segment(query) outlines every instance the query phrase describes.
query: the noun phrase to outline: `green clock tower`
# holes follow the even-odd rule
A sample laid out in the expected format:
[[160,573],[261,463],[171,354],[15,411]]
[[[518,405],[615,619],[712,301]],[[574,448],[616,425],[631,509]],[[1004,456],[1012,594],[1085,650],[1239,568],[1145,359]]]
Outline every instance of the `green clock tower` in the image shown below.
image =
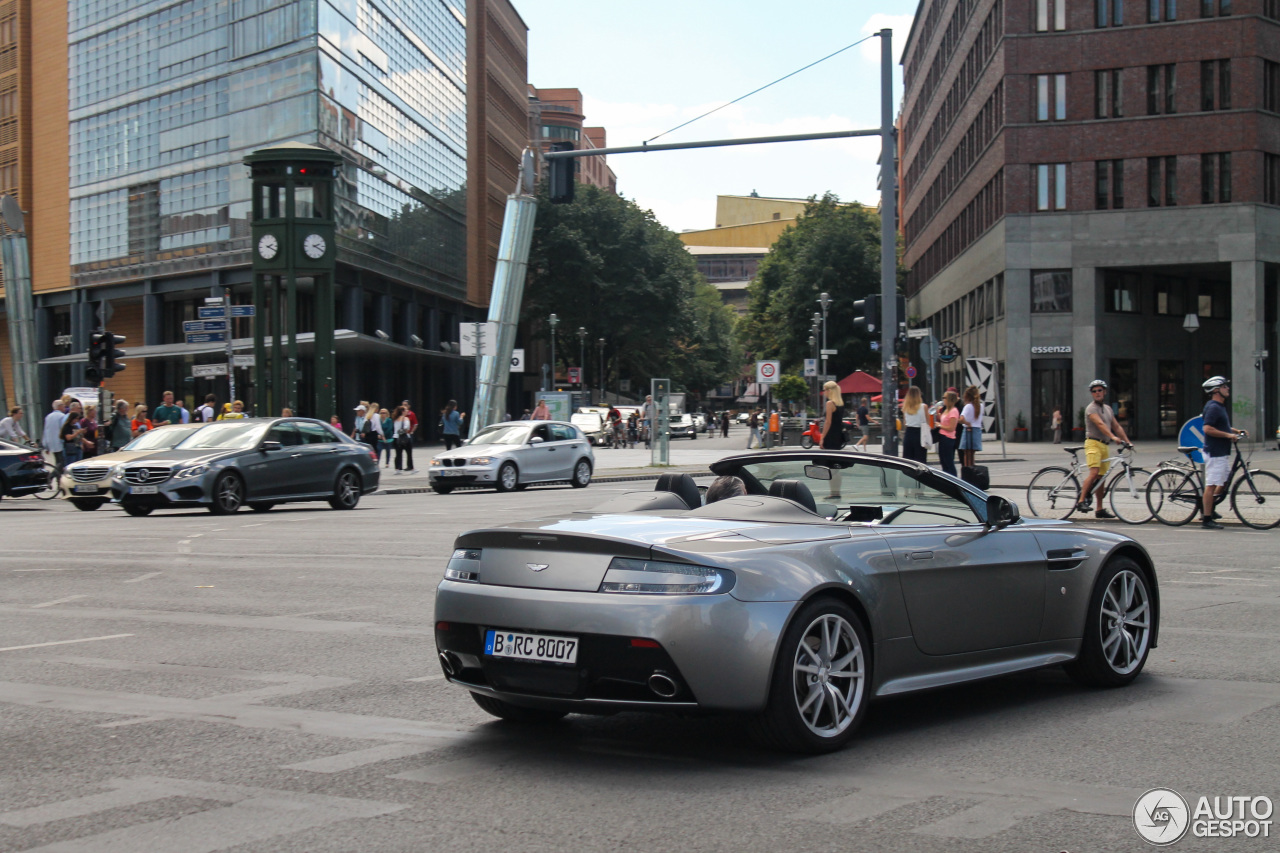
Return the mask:
[[[335,318],[334,276],[336,256],[334,183],[344,160],[341,155],[320,146],[293,142],[255,151],[244,158],[252,177],[252,230],[254,337],[256,403],[259,416],[277,416],[283,407],[326,421],[336,411],[334,338]],[[300,301],[313,305],[314,326],[313,363],[315,396],[313,406],[299,408],[298,389],[300,378],[298,339]]]

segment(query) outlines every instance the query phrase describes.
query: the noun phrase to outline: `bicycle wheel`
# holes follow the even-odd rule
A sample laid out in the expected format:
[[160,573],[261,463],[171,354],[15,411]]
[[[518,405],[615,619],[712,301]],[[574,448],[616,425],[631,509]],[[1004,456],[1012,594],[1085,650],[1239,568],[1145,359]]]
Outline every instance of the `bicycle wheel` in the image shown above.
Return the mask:
[[1148,508],[1154,517],[1162,523],[1172,526],[1183,526],[1194,518],[1199,509],[1202,497],[1197,474],[1176,469],[1165,469],[1155,473],[1149,481],[1146,493]]
[[1080,491],[1079,481],[1070,470],[1059,467],[1047,467],[1039,471],[1033,479],[1027,489],[1027,500],[1028,508],[1035,517],[1050,519],[1065,519],[1071,514],[1079,501]]
[[1255,529],[1264,530],[1273,528],[1280,524],[1280,477],[1268,471],[1251,471],[1247,480],[1243,475],[1234,485],[1231,491],[1231,502],[1233,511],[1244,524]]
[[1130,467],[1127,471],[1122,468],[1110,480],[1108,484],[1110,506],[1114,515],[1123,522],[1130,524],[1141,524],[1150,520],[1153,514],[1147,504],[1147,488],[1152,476],[1150,472],[1142,468]]
[[46,461],[43,465],[44,475],[47,485],[46,489],[39,492],[34,493],[34,497],[39,500],[49,500],[61,496],[61,482],[62,470],[60,466]]

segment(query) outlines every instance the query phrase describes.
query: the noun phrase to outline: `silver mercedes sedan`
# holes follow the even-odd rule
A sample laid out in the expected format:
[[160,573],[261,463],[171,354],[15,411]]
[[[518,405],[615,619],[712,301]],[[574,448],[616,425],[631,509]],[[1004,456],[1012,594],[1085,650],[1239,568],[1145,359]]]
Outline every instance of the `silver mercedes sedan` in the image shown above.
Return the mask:
[[665,474],[654,491],[625,493],[589,511],[474,530],[458,537],[435,596],[436,644],[444,674],[493,716],[534,722],[623,710],[746,715],[761,742],[790,751],[823,753],[848,742],[874,699],[1059,665],[1084,685],[1121,686],[1138,677],[1158,636],[1159,598],[1155,562],[1141,545],[1122,533],[1021,517],[1016,505],[926,466],[897,458],[818,449],[741,454],[712,464],[712,474],[739,477],[746,494],[706,503],[689,474]]
[[579,428],[571,423],[555,421],[514,421],[494,424],[486,427],[460,447],[440,454],[431,459],[429,467],[429,482],[435,493],[446,494],[461,485],[489,486],[503,492],[523,489],[534,483],[565,482],[578,489],[589,485],[594,467],[594,457],[590,442]]

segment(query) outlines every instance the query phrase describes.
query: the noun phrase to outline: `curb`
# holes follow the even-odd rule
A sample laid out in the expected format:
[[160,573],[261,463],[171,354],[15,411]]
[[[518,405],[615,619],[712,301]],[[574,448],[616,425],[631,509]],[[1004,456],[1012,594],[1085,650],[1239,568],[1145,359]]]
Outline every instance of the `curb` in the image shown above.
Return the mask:
[[[606,476],[593,478],[590,484],[605,483],[612,483],[638,481],[656,481],[663,474],[645,474],[641,475],[617,476]],[[421,487],[398,488],[392,489],[380,489],[372,493],[378,495],[392,495],[430,493],[434,490],[429,486]],[[485,490],[494,488],[489,485],[461,485],[454,487],[454,491],[471,490]]]

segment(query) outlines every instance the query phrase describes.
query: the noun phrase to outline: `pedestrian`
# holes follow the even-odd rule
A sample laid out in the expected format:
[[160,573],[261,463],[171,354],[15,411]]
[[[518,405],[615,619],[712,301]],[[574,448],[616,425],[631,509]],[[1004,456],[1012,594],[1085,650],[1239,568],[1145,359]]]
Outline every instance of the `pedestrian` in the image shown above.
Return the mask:
[[927,449],[925,445],[924,432],[929,429],[927,409],[923,403],[921,389],[913,384],[908,388],[902,408],[903,418],[903,457],[923,463],[927,463]]
[[121,399],[116,401],[115,409],[107,430],[107,436],[111,451],[120,450],[133,439],[128,400]]
[[761,448],[764,446],[761,435],[760,428],[760,409],[754,409],[749,416],[747,424],[749,428],[749,434],[746,449],[752,449],[752,443],[755,442],[757,447]]
[[90,404],[84,407],[84,414],[79,423],[81,434],[80,442],[82,453],[82,458],[89,458],[98,455],[99,445],[99,423],[97,417],[97,406]]
[[343,431],[339,416],[335,414],[330,416],[330,425],[341,433]]
[[367,414],[371,422],[372,431],[371,444],[376,452],[378,443],[382,433],[381,417],[380,412],[380,403],[371,400]]
[[350,437],[358,441],[367,443],[368,437],[369,425],[367,415],[368,409],[368,405],[367,401],[360,401],[358,405],[354,408],[355,416],[353,427],[349,434]]
[[446,452],[461,445],[460,431],[462,424],[466,417],[466,413],[458,413],[456,400],[450,399],[441,413],[441,429]]
[[720,427],[722,438],[728,438],[730,421],[728,410],[721,412],[720,421]]
[[192,412],[185,407],[185,399],[179,398],[174,402],[181,412],[181,424],[190,424],[192,417]]
[[[416,414],[412,409],[410,401],[406,399],[401,402],[405,410],[404,415],[409,420],[411,425],[410,434],[410,442],[416,441],[416,434],[419,428],[419,420]],[[412,459],[412,455],[410,452],[409,460],[410,464],[406,471],[413,471]]]
[[379,460],[385,455],[384,468],[390,465],[394,443],[394,422],[386,408],[381,408],[379,412],[380,427],[379,446]]
[[164,391],[162,397],[163,403],[152,412],[152,421],[157,425],[176,424],[182,423],[182,412],[174,403],[174,393],[170,391]]
[[52,404],[52,409],[45,419],[42,440],[45,449],[52,454],[57,465],[61,467],[64,463],[63,445],[59,435],[62,424],[66,417],[66,403],[61,399],[55,399]]
[[1076,510],[1084,513],[1090,510],[1089,499],[1093,489],[1097,483],[1095,517],[1102,519],[1115,518],[1112,514],[1102,506],[1106,490],[1104,478],[1109,467],[1109,445],[1112,440],[1128,445],[1128,438],[1111,408],[1105,401],[1108,386],[1104,380],[1096,379],[1088,385],[1092,400],[1086,408],[1086,436],[1085,445],[1086,461],[1089,471],[1081,490],[1081,500]]
[[611,405],[607,414],[607,419],[610,429],[610,434],[611,446],[615,449],[623,448],[624,443],[624,436],[622,430],[622,419],[621,412],[615,406]]
[[870,432],[869,401],[869,397],[863,396],[857,409],[856,414],[856,421],[858,429],[861,434],[860,440],[856,445],[857,448],[865,450],[868,444]]
[[1060,407],[1055,407],[1052,415],[1050,424],[1053,436],[1053,444],[1061,444],[1062,420],[1062,416]]
[[531,411],[527,408],[524,410],[520,420],[524,421],[531,420]]
[[1232,445],[1248,434],[1244,430],[1232,429],[1226,402],[1230,395],[1229,380],[1219,375],[1206,380],[1201,387],[1211,395],[1203,410],[1204,432],[1204,448],[1208,456],[1205,466],[1205,488],[1202,507],[1202,528],[1215,530],[1224,529],[1217,521],[1221,516],[1214,508],[1217,494],[1225,485],[1231,468],[1230,457]]
[[244,405],[241,400],[236,400],[229,404],[230,408],[230,412],[224,414],[222,419],[243,419],[247,417],[244,411]]
[[956,431],[961,418],[960,412],[957,406],[959,399],[958,394],[953,388],[949,388],[944,394],[941,413],[937,419],[939,425],[938,442],[938,449],[940,465],[944,472],[953,476],[957,476],[954,460],[957,444]]
[[23,411],[19,405],[9,409],[9,416],[0,421],[0,439],[4,439],[17,444],[29,444],[29,439],[21,424],[21,418]]
[[[412,433],[413,424],[407,415],[406,408],[402,405],[396,408],[392,415],[394,425],[395,467],[395,473],[400,474],[406,471],[413,471],[412,448],[413,448]],[[408,465],[406,469],[403,464],[406,454]]]
[[294,417],[293,409],[289,407],[283,407],[281,411],[281,417]]
[[83,458],[83,450],[81,442],[83,431],[80,425],[83,415],[81,404],[78,400],[73,400],[69,405],[67,413],[59,430],[59,438],[62,442],[64,465],[69,465]]
[[645,400],[641,407],[641,437],[645,444],[646,448],[651,447],[652,431],[656,418],[656,406],[651,395],[646,395]]
[[[844,430],[844,400],[838,384],[834,381],[829,380],[823,384],[824,407],[824,415],[821,439],[821,448],[829,450],[839,450],[844,448],[846,441]],[[827,499],[839,499],[841,495],[841,475],[839,469],[833,468],[829,492]]]
[[550,420],[550,412],[544,399],[539,399],[530,419],[533,420]]
[[210,393],[205,396],[203,405],[198,408],[195,413],[196,419],[202,423],[207,423],[211,422],[215,419],[217,412],[216,398],[214,394]]
[[971,385],[966,388],[964,394],[964,406],[961,413],[962,420],[964,424],[964,432],[960,439],[961,467],[974,467],[976,453],[982,449],[982,407],[980,391],[977,386]]
[[634,449],[639,439],[639,427],[640,419],[638,411],[632,411],[627,420],[627,438],[630,448]]
[[147,417],[148,410],[145,404],[138,404],[133,414],[131,425],[131,435],[135,438],[152,429],[154,423]]

